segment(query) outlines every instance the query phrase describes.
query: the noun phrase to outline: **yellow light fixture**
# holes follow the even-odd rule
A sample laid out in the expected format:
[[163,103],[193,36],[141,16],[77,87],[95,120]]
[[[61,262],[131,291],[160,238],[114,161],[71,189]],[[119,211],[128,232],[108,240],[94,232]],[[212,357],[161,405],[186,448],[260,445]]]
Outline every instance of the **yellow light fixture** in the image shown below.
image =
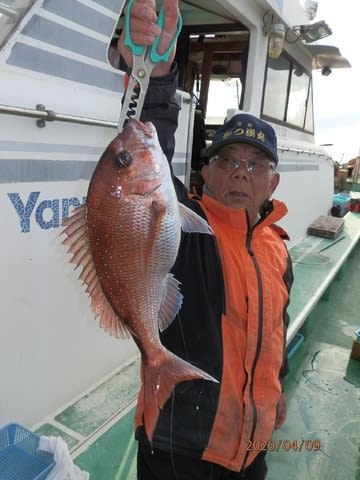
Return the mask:
[[285,26],[281,23],[276,23],[271,25],[269,32],[268,54],[270,58],[275,59],[279,58],[283,50],[285,38]]

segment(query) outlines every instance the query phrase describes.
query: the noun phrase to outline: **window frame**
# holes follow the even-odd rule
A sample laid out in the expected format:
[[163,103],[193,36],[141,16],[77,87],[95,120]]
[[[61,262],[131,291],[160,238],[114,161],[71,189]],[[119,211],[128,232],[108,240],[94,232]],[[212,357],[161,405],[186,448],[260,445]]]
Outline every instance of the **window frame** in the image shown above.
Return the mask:
[[[284,51],[281,56],[286,59],[290,66],[288,73],[285,101],[284,117],[281,119],[264,113],[265,98],[269,67],[269,57],[267,60],[263,86],[261,108],[261,118],[276,124],[296,130],[314,135],[314,118],[313,95],[313,83],[312,72],[305,68],[291,56]],[[292,77],[296,69],[300,69],[309,78],[306,94],[306,103],[302,125],[301,126],[291,123],[287,120],[288,115],[289,101],[291,93],[291,87]],[[308,122],[308,117],[311,113],[311,122],[312,130],[306,129],[306,125]],[[309,112],[309,101],[311,98],[311,106]]]

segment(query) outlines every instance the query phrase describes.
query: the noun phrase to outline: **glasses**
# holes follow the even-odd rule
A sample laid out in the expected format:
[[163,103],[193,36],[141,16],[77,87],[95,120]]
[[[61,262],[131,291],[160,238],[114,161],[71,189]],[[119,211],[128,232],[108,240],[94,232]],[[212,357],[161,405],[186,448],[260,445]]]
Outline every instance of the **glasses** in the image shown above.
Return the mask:
[[215,156],[210,159],[209,163],[213,163],[216,162],[217,166],[223,170],[231,172],[239,168],[243,161],[245,168],[248,173],[255,175],[259,175],[263,174],[270,169],[275,171],[275,164],[264,155],[260,155],[249,159],[243,159],[226,154],[220,154]]

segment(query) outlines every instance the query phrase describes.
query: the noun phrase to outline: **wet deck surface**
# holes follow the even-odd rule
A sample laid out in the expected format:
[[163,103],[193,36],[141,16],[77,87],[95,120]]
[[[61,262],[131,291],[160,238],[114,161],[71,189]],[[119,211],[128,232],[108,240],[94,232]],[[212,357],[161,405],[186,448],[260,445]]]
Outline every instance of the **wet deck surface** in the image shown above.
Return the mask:
[[[280,450],[268,454],[269,473],[268,480],[290,479],[297,480],[313,479],[340,480],[360,480],[360,362],[350,358],[353,334],[360,326],[360,246],[358,245],[338,276],[300,330],[305,339],[293,357],[291,363],[291,372],[287,379],[286,386],[288,401],[288,415],[285,425],[272,436],[277,448],[280,444]],[[301,440],[309,441],[303,443],[300,451]],[[321,450],[315,451],[319,444]]]
[[[288,401],[288,415],[284,427],[274,433],[271,446],[275,451],[267,453],[269,472],[267,480],[307,480],[311,479],[338,480],[360,480],[360,361],[350,359],[353,333],[360,328],[360,245],[358,244],[348,260],[300,330],[305,339],[290,360],[291,371],[286,380],[286,389]],[[52,426],[46,425],[39,431],[48,435],[56,433],[55,427],[63,428],[70,436],[68,444],[79,467],[89,472],[91,480],[136,480],[135,460],[136,444],[133,439],[132,424],[133,409],[130,401],[135,391],[126,392],[127,408],[117,416],[112,401],[123,409],[122,387],[117,388],[111,378],[104,391],[94,390],[94,395],[101,399],[100,405],[93,401],[95,397],[90,393],[75,407],[71,407],[57,416]],[[91,418],[103,419],[104,410],[112,412],[102,427],[97,420],[91,428]]]

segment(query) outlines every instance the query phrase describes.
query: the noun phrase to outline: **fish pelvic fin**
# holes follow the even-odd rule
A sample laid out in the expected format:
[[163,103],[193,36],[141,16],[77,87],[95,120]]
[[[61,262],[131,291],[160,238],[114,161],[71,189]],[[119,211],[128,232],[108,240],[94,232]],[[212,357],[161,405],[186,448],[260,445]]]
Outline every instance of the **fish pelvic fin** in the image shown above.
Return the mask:
[[180,309],[182,304],[183,297],[181,293],[179,288],[180,282],[176,280],[174,276],[169,273],[166,278],[166,287],[164,290],[164,294],[161,303],[158,316],[159,325],[159,329],[162,333],[173,321]]
[[75,270],[80,267],[81,272],[78,278],[86,288],[86,292],[90,296],[91,302],[91,308],[96,318],[98,319],[100,327],[110,334],[118,338],[129,338],[129,333],[125,326],[123,321],[117,316],[114,310],[104,295],[95,267],[92,256],[87,234],[86,219],[86,206],[82,205],[75,209],[70,217],[62,223],[64,228],[60,234],[65,234],[66,238],[62,243],[68,247],[68,251],[72,256],[69,262],[75,265]]
[[142,365],[143,389],[144,421],[144,425],[146,433],[150,442],[151,443],[160,411],[172,393],[177,384],[184,381],[200,379],[212,381],[218,383],[215,378],[170,352],[166,350],[163,362],[154,366]]
[[213,232],[206,220],[201,217],[196,213],[181,203],[179,203],[180,216],[181,220],[181,227],[184,232],[189,233],[196,233],[213,234]]

